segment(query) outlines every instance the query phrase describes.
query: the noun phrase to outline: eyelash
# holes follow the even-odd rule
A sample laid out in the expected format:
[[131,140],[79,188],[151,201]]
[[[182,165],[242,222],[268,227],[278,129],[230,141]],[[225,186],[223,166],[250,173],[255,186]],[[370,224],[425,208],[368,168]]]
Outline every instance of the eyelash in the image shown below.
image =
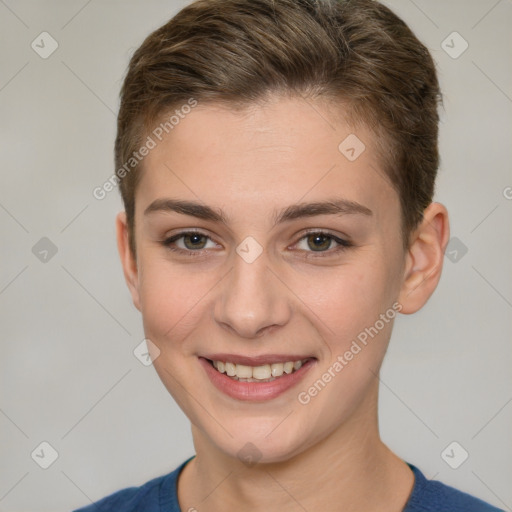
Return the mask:
[[[319,235],[323,237],[326,237],[339,244],[334,250],[318,251],[304,251],[309,254],[304,255],[305,259],[312,258],[332,256],[334,254],[342,252],[354,245],[350,242],[340,238],[328,232],[320,230],[312,230],[303,234],[303,236],[293,245],[296,245],[303,240],[312,235]],[[207,249],[195,250],[183,249],[170,246],[178,240],[188,235],[199,235],[208,239],[211,240],[209,236],[199,231],[190,230],[181,232],[166,239],[161,242],[168,250],[180,254],[191,257],[197,257],[202,255]]]

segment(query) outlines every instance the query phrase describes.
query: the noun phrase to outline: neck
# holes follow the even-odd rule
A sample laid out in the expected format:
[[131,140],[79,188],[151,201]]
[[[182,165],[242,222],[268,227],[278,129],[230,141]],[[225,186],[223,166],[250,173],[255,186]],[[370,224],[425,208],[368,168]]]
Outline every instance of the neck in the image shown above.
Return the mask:
[[329,510],[334,508],[346,512],[359,512],[363,510],[385,512],[398,512],[402,510],[413,487],[414,475],[408,466],[388,449],[380,439],[378,431],[377,389],[367,397],[370,403],[362,404],[360,408],[351,415],[350,419],[317,443],[288,460],[274,463],[259,463],[253,466],[248,466],[219,450],[202,431],[193,426],[192,431],[197,455],[183,470],[178,483],[178,497],[182,510],[196,509],[202,512],[214,512],[234,509],[269,512],[285,510]]

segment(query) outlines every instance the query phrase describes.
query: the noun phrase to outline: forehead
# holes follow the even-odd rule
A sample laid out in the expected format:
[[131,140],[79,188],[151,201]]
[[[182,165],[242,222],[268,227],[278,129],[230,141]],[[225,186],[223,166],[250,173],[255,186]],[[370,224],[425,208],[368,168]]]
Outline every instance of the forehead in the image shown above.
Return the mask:
[[353,128],[344,119],[342,110],[336,110],[328,103],[300,98],[275,98],[265,103],[251,105],[241,111],[217,104],[199,104],[173,127],[144,160],[144,169],[136,197],[142,209],[151,201],[166,194],[176,197],[199,199],[215,206],[227,207],[235,200],[249,208],[262,209],[287,202],[310,201],[335,194],[363,204],[397,203],[396,193],[385,176],[377,155],[374,135],[363,127]]

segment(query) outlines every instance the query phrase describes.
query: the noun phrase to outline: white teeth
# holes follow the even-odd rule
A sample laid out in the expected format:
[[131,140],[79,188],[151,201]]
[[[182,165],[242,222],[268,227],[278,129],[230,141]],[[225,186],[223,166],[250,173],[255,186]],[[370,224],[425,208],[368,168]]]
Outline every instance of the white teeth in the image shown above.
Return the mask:
[[236,365],[232,363],[226,362],[225,365],[225,370],[227,375],[232,377],[236,375]]
[[288,362],[284,363],[283,371],[288,374],[292,373],[293,369],[293,362]]
[[213,361],[213,366],[221,373],[225,373],[229,376],[239,380],[248,381],[252,382],[257,380],[262,381],[268,381],[280,377],[284,374],[290,374],[294,371],[300,369],[307,359],[291,362],[267,364],[255,367],[227,362],[219,361]]
[[236,364],[236,375],[240,378],[252,378],[253,376],[253,369],[252,367],[239,364]]
[[252,368],[252,373],[251,377],[259,380],[268,379],[272,376],[271,373],[271,367],[269,364],[265,364],[267,365],[264,365]]
[[284,365],[281,363],[273,363],[275,364],[271,364],[271,373],[272,377],[278,377],[282,376],[284,370],[283,367]]

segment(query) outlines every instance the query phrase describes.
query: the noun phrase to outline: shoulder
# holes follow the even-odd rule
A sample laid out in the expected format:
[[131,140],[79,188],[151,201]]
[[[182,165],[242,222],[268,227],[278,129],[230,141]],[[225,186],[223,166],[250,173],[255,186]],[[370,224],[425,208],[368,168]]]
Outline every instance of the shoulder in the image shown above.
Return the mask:
[[129,487],[118,491],[84,507],[75,510],[74,512],[159,512],[164,509],[167,512],[180,512],[177,497],[176,486],[178,475],[190,458],[174,470],[166,475],[160,476],[153,479],[138,487]]
[[403,512],[503,512],[503,510],[495,507],[471,495],[456,489],[439,481],[433,480],[427,480],[418,468],[408,463],[415,476],[415,483],[410,497]]
[[74,512],[133,512],[137,511],[152,512],[156,512],[160,510],[159,503],[159,498],[161,487],[172,474],[161,476],[151,480],[139,487],[131,487],[120,490]]

